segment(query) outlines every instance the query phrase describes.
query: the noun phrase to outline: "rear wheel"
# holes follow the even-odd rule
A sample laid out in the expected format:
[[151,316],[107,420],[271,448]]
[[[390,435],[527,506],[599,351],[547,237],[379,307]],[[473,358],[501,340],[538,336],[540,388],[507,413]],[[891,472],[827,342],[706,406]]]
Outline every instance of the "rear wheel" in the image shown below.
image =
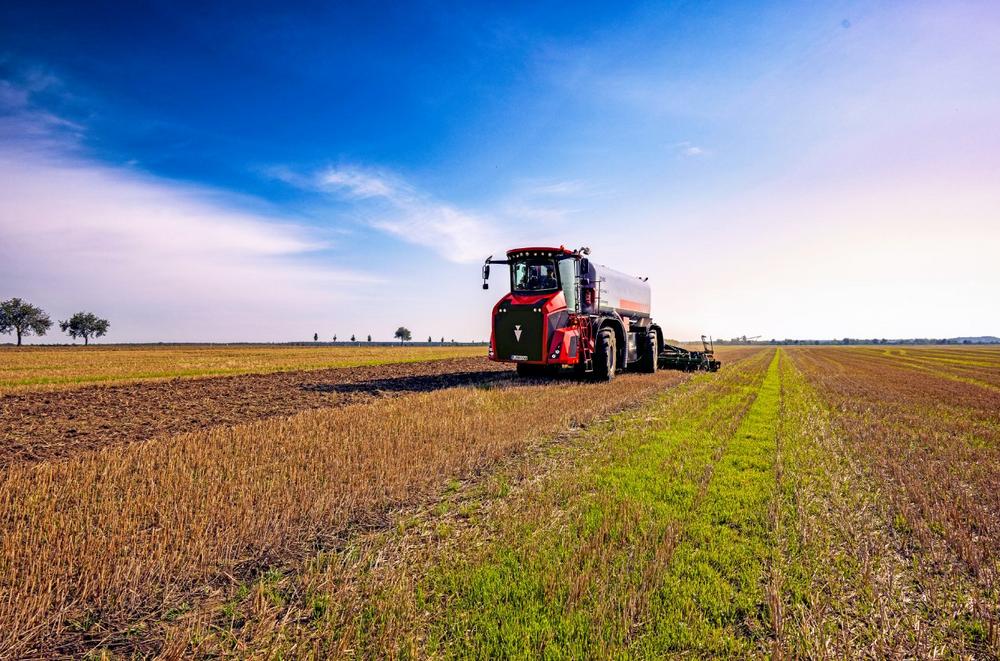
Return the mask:
[[650,330],[645,337],[645,344],[643,353],[639,360],[638,371],[645,373],[655,373],[658,367],[657,342],[657,335],[655,330]]
[[594,358],[594,379],[600,381],[610,381],[614,378],[616,369],[617,355],[616,345],[614,332],[610,329],[604,329],[599,332],[597,337]]

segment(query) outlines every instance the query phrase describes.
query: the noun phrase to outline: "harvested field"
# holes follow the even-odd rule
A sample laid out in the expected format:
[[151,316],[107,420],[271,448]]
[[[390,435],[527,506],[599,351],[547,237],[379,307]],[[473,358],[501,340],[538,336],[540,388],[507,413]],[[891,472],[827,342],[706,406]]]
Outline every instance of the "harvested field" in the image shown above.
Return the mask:
[[[0,476],[0,657],[329,658],[659,657],[986,658],[1000,657],[1000,564],[1000,393],[992,386],[1000,357],[997,349],[926,347],[726,347],[717,374],[622,375],[611,384],[518,379],[482,360],[128,385],[121,390],[166,399],[193,387],[186,406],[197,407],[197,388],[247,390],[246,410],[204,408],[161,435],[6,463]],[[328,400],[281,399],[282,378]],[[60,397],[115,392],[117,386],[58,393]],[[254,399],[269,407],[267,415],[245,414]],[[92,423],[114,427],[113,420],[93,409]],[[21,393],[27,402],[53,393]]]
[[13,462],[38,461],[69,456],[80,451],[111,445],[148,440],[170,434],[287,415],[310,409],[337,407],[366,400],[463,385],[484,384],[512,377],[511,368],[479,357],[379,365],[375,366],[148,382],[109,386],[93,386],[68,390],[12,393],[0,396],[0,467]]
[[[906,456],[887,425],[884,437],[869,417],[851,427],[842,407],[876,407],[900,397],[916,422],[928,412],[905,397],[928,389],[945,398],[956,383],[945,377],[931,384],[913,383],[913,372],[890,361],[858,376],[863,389],[839,401],[834,388],[813,388],[827,376],[842,387],[864,364],[856,349],[765,350],[714,375],[703,375],[663,393],[657,401],[592,429],[567,447],[446,495],[436,508],[412,514],[400,528],[358,536],[335,553],[321,553],[299,566],[276,571],[242,587],[206,621],[198,616],[167,627],[166,648],[178,654],[287,656],[434,656],[466,658],[551,656],[645,658],[679,655],[704,657],[925,658],[940,656],[995,658],[998,654],[995,584],[956,553],[940,554],[946,528],[910,523],[912,513],[899,516],[906,501],[881,465],[891,451]],[[951,457],[923,457],[906,457],[927,463],[915,475],[952,463]],[[996,535],[983,530],[983,553],[995,564]],[[964,437],[953,428],[938,439],[961,445]],[[949,501],[927,490],[916,502]],[[967,466],[959,462],[951,480],[957,487]],[[980,471],[993,472],[997,464],[983,461]],[[879,372],[909,374],[877,380]],[[961,396],[939,409],[961,406]],[[971,494],[988,502],[991,495],[978,491]],[[899,436],[907,448],[915,438]]]
[[0,347],[0,393],[23,390],[57,390],[92,384],[133,382],[163,379],[296,371],[423,361],[439,359],[485,356],[485,348],[481,346],[369,346],[359,342],[356,346],[206,345],[123,346],[55,347],[40,346],[20,347]]
[[9,597],[0,602],[0,655],[73,653],[109,640],[128,647],[131,633],[185,603],[196,601],[200,591],[256,574],[270,565],[303,558],[317,549],[335,548],[350,526],[384,525],[392,509],[426,500],[451,479],[469,477],[551,435],[632,405],[688,377],[680,373],[625,377],[612,385],[562,382],[514,387],[500,384],[489,388],[454,388],[198,432],[76,455],[72,460],[7,466],[0,481],[0,590]]
[[920,349],[908,348],[901,352],[879,352],[868,349],[796,349],[790,354],[831,409],[833,427],[851,453],[862,458],[883,494],[892,525],[906,543],[901,551],[911,558],[923,611],[911,615],[914,621],[933,613],[953,628],[997,651],[1000,644],[1000,389],[993,385],[1000,370],[1000,349]]

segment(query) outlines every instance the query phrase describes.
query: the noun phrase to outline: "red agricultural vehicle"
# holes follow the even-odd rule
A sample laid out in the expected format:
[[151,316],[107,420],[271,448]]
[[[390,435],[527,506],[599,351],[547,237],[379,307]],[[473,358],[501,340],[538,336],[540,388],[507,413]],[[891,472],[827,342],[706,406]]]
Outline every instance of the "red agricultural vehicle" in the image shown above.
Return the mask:
[[590,261],[588,247],[573,251],[560,246],[509,249],[504,260],[487,259],[483,267],[483,288],[487,290],[491,264],[501,264],[510,266],[510,290],[493,308],[489,358],[494,361],[516,363],[518,374],[526,376],[554,375],[565,366],[601,380],[612,380],[617,372],[627,369],[650,373],[659,368],[717,371],[719,364],[706,344],[704,352],[694,352],[664,343],[662,330],[652,320],[650,314],[650,288],[645,278],[630,276]]
[[509,250],[504,260],[487,259],[483,269],[483,288],[487,289],[491,264],[502,264],[510,266],[510,291],[494,306],[489,358],[495,361],[516,363],[518,374],[532,376],[555,373],[567,365],[582,373],[589,373],[602,380],[611,380],[619,369],[630,368],[645,372],[655,372],[658,366],[658,355],[663,346],[662,333],[650,318],[650,289],[645,280],[623,274],[591,262],[587,247],[574,251],[561,247],[530,247]]

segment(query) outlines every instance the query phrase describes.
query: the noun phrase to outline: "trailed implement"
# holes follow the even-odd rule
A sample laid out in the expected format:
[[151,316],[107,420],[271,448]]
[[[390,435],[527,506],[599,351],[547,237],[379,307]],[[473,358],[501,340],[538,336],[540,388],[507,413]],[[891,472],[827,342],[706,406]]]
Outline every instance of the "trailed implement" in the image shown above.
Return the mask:
[[661,351],[658,356],[658,365],[660,369],[675,369],[685,371],[706,371],[715,372],[720,368],[721,362],[714,357],[714,342],[702,335],[703,351],[693,351],[677,346],[664,343]]

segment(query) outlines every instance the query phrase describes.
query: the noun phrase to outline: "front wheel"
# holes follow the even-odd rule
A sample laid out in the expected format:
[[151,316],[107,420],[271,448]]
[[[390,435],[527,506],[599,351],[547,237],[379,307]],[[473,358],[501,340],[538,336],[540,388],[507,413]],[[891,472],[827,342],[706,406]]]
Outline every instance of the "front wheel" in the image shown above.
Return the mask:
[[617,356],[615,336],[611,329],[604,329],[599,332],[597,337],[594,358],[594,379],[600,381],[606,381],[610,382],[615,377]]

